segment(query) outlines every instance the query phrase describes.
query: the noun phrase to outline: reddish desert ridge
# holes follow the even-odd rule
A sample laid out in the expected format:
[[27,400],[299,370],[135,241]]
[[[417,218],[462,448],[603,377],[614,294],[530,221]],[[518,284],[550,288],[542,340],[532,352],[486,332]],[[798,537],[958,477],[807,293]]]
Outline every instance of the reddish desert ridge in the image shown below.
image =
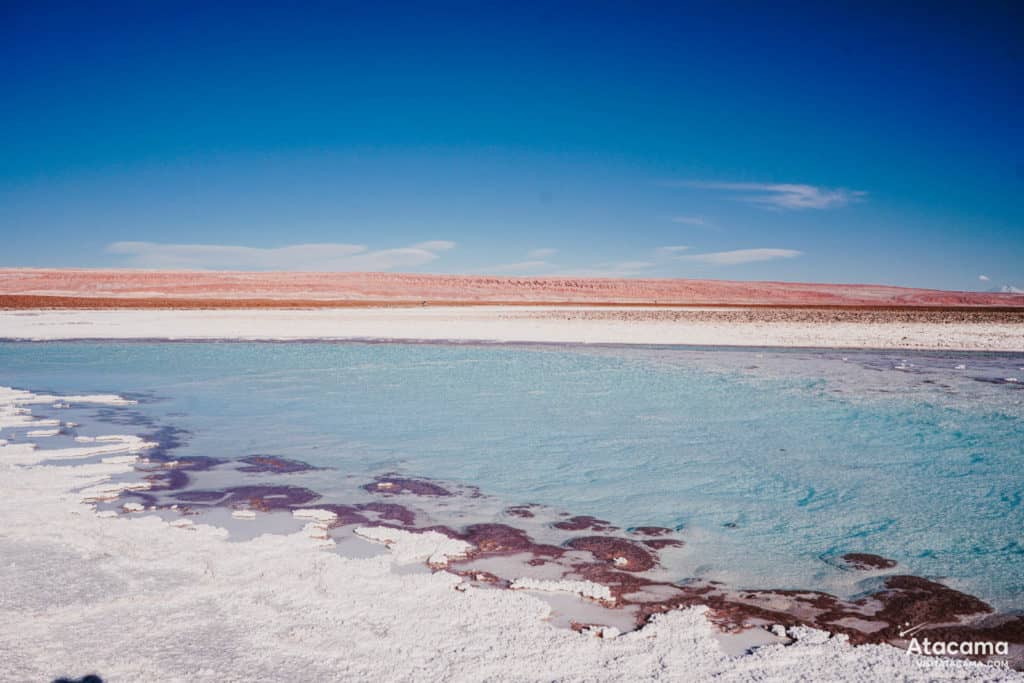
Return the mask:
[[1024,295],[919,289],[882,285],[833,284],[677,279],[617,279],[554,277],[519,277],[337,272],[333,273],[42,269],[8,269],[0,269],[0,307],[15,308],[60,307],[193,307],[356,306],[418,304],[637,304],[674,305],[876,307],[880,308],[935,307],[1024,308]]

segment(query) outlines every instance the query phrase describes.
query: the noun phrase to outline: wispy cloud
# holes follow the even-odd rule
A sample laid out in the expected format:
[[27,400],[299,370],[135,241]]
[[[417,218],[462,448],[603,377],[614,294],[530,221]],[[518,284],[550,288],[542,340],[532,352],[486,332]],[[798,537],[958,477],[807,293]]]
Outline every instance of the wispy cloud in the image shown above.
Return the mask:
[[664,184],[673,187],[684,187],[727,192],[731,199],[773,208],[794,210],[807,209],[825,209],[842,207],[866,197],[867,192],[842,188],[828,188],[804,184],[778,183],[741,183],[694,181],[673,181]]
[[983,282],[989,282],[990,278],[986,275],[980,275],[979,274],[978,279]]
[[607,263],[601,263],[592,267],[571,269],[558,271],[557,274],[561,276],[578,277],[621,278],[647,274],[650,270],[659,264],[651,262],[638,260]]
[[445,251],[455,248],[456,244],[455,242],[444,240],[435,240],[418,243],[412,246],[416,248],[434,252]]
[[716,265],[735,265],[780,259],[787,259],[801,256],[803,252],[789,249],[767,248],[757,248],[697,254],[686,254],[676,257],[681,260],[696,261]]
[[558,252],[554,248],[536,248],[526,252],[526,258],[522,261],[499,264],[473,270],[472,272],[484,274],[525,275],[530,274],[535,275],[541,273],[549,272],[557,266],[546,259]]
[[536,273],[540,271],[550,270],[555,265],[543,260],[529,260],[520,262],[495,265],[479,270],[479,272],[489,274],[517,274]]
[[674,216],[669,218],[672,223],[695,226],[707,226],[708,222],[703,217],[679,216]]
[[[591,266],[569,267],[552,262],[546,259],[559,252],[554,248],[537,248],[527,252],[527,260],[490,266],[472,271],[480,274],[509,275],[521,275],[567,277],[606,277],[613,278],[628,277],[642,274],[657,266],[655,262],[640,260],[598,263]],[[687,247],[675,247],[677,251]]]
[[632,272],[649,269],[655,266],[657,264],[647,261],[625,261],[613,265],[614,268],[623,271],[628,271]]
[[680,246],[667,246],[659,247],[656,251],[659,255],[666,256],[675,256],[690,249],[690,246]]
[[116,242],[107,246],[106,252],[126,257],[128,265],[139,268],[172,269],[278,270],[301,271],[382,271],[420,266],[436,260],[441,252],[454,248],[455,242],[434,240],[399,248],[372,250],[363,245],[336,243],[298,244],[272,248],[208,244],[175,244],[144,242]]

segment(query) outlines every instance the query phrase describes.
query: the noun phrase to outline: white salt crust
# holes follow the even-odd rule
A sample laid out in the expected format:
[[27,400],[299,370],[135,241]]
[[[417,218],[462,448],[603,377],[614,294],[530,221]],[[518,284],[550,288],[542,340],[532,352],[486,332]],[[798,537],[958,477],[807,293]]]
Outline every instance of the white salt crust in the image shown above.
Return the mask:
[[532,590],[569,593],[592,599],[613,603],[615,598],[607,586],[588,581],[560,580],[556,581],[548,580],[539,580],[526,577],[514,579],[510,587],[514,589]]
[[405,530],[386,527],[359,527],[354,530],[355,534],[365,539],[384,544],[391,550],[394,560],[401,564],[425,561],[432,566],[446,566],[450,559],[464,558],[472,548],[469,543],[432,531],[414,533]]
[[[792,645],[766,645],[740,657],[724,654],[701,607],[659,615],[642,630],[621,635],[605,627],[581,634],[549,625],[550,605],[524,592],[474,588],[449,572],[409,572],[398,569],[399,561],[453,557],[467,549],[450,539],[380,527],[360,528],[362,537],[386,543],[393,552],[375,557],[347,558],[334,553],[305,531],[287,535],[265,534],[245,542],[229,542],[225,530],[181,519],[168,523],[152,514],[137,513],[112,519],[82,503],[78,489],[115,490],[108,477],[130,470],[132,439],[120,439],[117,461],[41,465],[55,454],[0,441],[0,588],[0,657],[5,681],[46,680],[95,672],[108,681],[386,680],[516,681],[555,680],[792,681],[796,680],[865,681],[1024,680],[1018,673],[977,664],[915,657],[886,645],[850,647],[844,638],[805,628],[787,629]],[[18,410],[25,398],[0,388],[0,428],[31,422],[31,416]],[[310,516],[310,525],[325,526],[327,519]],[[95,448],[107,448],[115,442],[97,442]]]
[[[236,339],[241,340],[354,339],[646,344],[839,348],[878,348],[1024,351],[1024,325],[1013,322],[836,322],[656,320],[639,320],[633,315],[644,310],[643,306],[620,309],[631,313],[622,319],[582,319],[576,314],[594,309],[608,315],[616,307],[498,306],[346,309],[150,310],[62,310],[0,311],[0,327],[2,338],[41,340],[80,339]],[[710,310],[714,307],[689,307],[685,310]]]

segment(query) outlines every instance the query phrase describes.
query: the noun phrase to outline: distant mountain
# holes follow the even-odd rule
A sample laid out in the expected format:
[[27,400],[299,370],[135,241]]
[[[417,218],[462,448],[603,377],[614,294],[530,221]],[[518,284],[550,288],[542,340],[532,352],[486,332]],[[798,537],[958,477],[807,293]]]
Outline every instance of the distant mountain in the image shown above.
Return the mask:
[[1008,284],[1005,284],[1000,287],[992,288],[986,291],[992,293],[1019,294],[1024,294],[1024,290]]

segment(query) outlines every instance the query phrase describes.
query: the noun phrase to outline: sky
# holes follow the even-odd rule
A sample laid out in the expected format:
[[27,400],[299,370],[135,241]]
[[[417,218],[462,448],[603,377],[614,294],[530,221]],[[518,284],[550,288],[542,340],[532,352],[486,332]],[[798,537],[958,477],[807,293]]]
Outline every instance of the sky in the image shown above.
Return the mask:
[[966,290],[1024,286],[1024,8],[1020,3],[659,3],[637,2],[226,3],[153,0],[141,3],[0,2],[0,266],[327,270],[860,282]]

